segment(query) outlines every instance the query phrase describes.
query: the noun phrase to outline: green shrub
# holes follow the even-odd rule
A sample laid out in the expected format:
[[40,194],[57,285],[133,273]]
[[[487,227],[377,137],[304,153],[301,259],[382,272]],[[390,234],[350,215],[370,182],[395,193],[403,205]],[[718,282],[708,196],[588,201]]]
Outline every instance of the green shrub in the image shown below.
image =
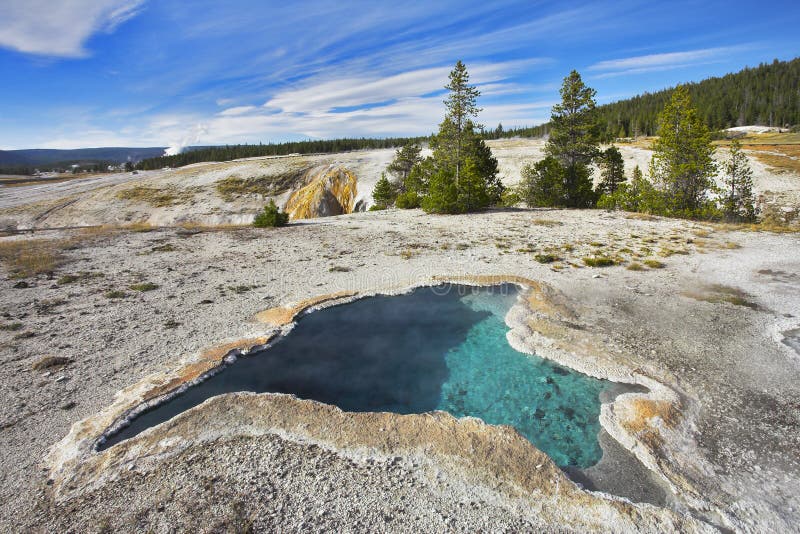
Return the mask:
[[538,254],[534,256],[535,260],[540,263],[551,263],[560,259],[556,256],[552,254]]
[[272,198],[264,210],[256,216],[253,222],[254,226],[259,228],[270,227],[279,227],[284,226],[288,223],[289,215],[286,213],[279,210]]
[[566,205],[564,187],[564,170],[555,157],[547,157],[534,164],[525,166],[522,170],[522,179],[518,189],[521,199],[530,207],[560,207]]
[[520,193],[518,192],[516,188],[508,188],[501,193],[501,198],[500,205],[504,207],[513,207],[520,203],[522,200]]
[[666,264],[657,260],[652,259],[648,259],[643,262],[645,265],[649,267],[654,269],[658,269],[666,267]]
[[615,261],[611,258],[606,256],[594,256],[590,257],[584,257],[583,260],[584,264],[590,267],[606,267],[615,265]]
[[390,182],[383,173],[376,184],[373,191],[372,196],[375,203],[374,207],[378,209],[384,209],[394,204],[398,194],[396,186]]
[[396,207],[403,209],[412,209],[419,208],[421,204],[421,199],[417,192],[412,190],[410,190],[400,194],[396,199]]
[[135,284],[130,286],[131,290],[142,292],[151,291],[159,288],[159,285],[151,282],[145,282],[143,283]]
[[451,214],[464,213],[467,207],[459,201],[459,188],[456,183],[455,178],[455,173],[447,169],[441,169],[431,176],[428,193],[421,201],[421,207],[426,213]]

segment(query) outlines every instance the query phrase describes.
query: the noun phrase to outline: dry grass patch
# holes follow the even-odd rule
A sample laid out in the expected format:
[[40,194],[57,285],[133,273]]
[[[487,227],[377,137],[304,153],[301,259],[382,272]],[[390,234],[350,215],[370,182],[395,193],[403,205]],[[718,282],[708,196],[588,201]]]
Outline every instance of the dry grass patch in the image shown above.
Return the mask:
[[[759,145],[795,145],[800,144],[800,132],[766,132],[764,133],[747,133],[743,136],[736,136],[744,146]],[[730,140],[726,139],[713,142],[714,144],[721,145],[725,145],[730,144]]]
[[706,238],[710,236],[712,232],[712,230],[706,229],[697,229],[693,231],[694,235],[699,238]]
[[32,240],[13,240],[0,242],[0,260],[6,267],[14,278],[25,278],[43,274],[51,274],[66,261],[62,251],[70,244],[62,240],[30,239]]
[[606,256],[591,256],[583,258],[583,263],[590,267],[608,267],[617,264],[616,260],[610,257]]
[[535,219],[531,221],[531,225],[550,227],[562,226],[564,224],[563,222],[547,219]]
[[89,238],[99,237],[103,237],[111,235],[118,231],[120,227],[113,225],[101,225],[97,226],[91,226],[85,227],[80,229],[80,235]]
[[639,136],[641,137],[629,138],[619,138],[614,142],[620,145],[633,147],[651,150],[653,142],[658,138],[652,137]]
[[638,220],[649,221],[653,221],[658,220],[658,217],[653,215],[644,213],[633,212],[631,213],[627,213],[625,216],[626,219]]
[[644,264],[648,267],[654,269],[658,269],[665,268],[666,264],[660,261],[653,259],[648,259],[643,261]]
[[554,262],[560,259],[558,256],[552,254],[546,253],[541,254],[535,254],[534,258],[537,262],[545,264]]
[[162,188],[147,186],[134,186],[134,187],[120,191],[115,195],[117,199],[130,201],[147,203],[154,207],[168,207],[185,203],[191,201],[194,196],[194,191],[186,189],[180,190],[174,187]]
[[73,362],[70,358],[55,356],[45,356],[36,361],[32,366],[32,370],[40,371],[49,369],[60,368]]
[[784,233],[800,233],[800,210],[796,210],[785,212],[771,207],[762,213],[762,220],[758,223],[743,223],[739,224],[723,223],[717,224],[716,228],[721,231],[740,231],[757,232],[762,231],[781,234]]
[[141,282],[143,283],[134,284],[128,287],[133,291],[144,292],[156,290],[160,287],[159,285],[151,282]]
[[669,257],[673,255],[688,255],[690,252],[686,249],[681,249],[661,248],[658,253],[659,256],[664,257]]
[[761,309],[758,304],[750,300],[751,296],[740,289],[719,284],[715,284],[706,287],[699,291],[688,291],[683,293],[683,295],[698,301],[713,303],[726,303],[738,306],[746,307],[755,310]]
[[637,262],[633,262],[626,267],[627,270],[634,271],[641,271],[645,270],[643,266],[639,263]]
[[295,187],[304,176],[306,168],[290,171],[281,174],[243,178],[233,175],[218,181],[216,185],[216,190],[220,197],[227,202],[232,202],[244,196],[255,195],[262,197],[277,196]]
[[777,174],[800,174],[800,145],[794,144],[788,144],[760,145],[748,144],[743,146],[752,156],[769,167],[771,171]]
[[66,274],[60,277],[57,281],[58,285],[65,285],[89,279],[96,278],[100,278],[104,277],[104,273],[100,272],[82,271],[76,274]]

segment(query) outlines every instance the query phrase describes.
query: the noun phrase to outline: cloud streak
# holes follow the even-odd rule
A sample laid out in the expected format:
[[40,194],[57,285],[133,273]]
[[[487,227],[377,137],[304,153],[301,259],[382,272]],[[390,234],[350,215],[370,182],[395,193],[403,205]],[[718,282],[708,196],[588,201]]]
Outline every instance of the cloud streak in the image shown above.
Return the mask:
[[141,11],[144,0],[24,0],[4,0],[0,5],[0,46],[29,54],[54,57],[76,58],[88,55],[85,44],[90,37],[99,32],[113,32],[123,23],[135,16]]
[[[253,143],[318,137],[422,135],[435,130],[443,115],[444,84],[455,60],[462,59],[482,92],[480,121],[488,126],[532,125],[546,121],[564,76],[576,68],[605,101],[726,72],[765,60],[763,43],[737,47],[742,35],[752,35],[753,16],[728,9],[731,20],[723,23],[714,6],[695,10],[690,22],[670,5],[629,0],[595,0],[567,5],[556,1],[504,0],[445,0],[429,3],[402,1],[393,5],[366,0],[339,3],[322,0],[282,3],[247,0],[157,0],[0,0],[0,119],[0,147],[118,145],[178,146],[200,134],[198,144]],[[784,11],[761,22],[785,37],[787,55],[800,38],[792,37],[791,12]],[[709,34],[697,28],[721,28]]]
[[[203,121],[207,126],[207,136],[215,142],[236,142],[244,138],[290,138],[315,137],[421,135],[434,130],[443,113],[442,94],[451,66],[412,70],[389,76],[307,80],[299,87],[279,91],[262,106],[238,106],[225,109],[211,118],[195,117],[184,119],[188,122]],[[491,95],[525,93],[525,86],[507,80],[522,69],[528,69],[540,60],[524,60],[470,65],[471,80]],[[530,124],[543,121],[551,102],[519,104],[486,103],[480,119],[507,124]],[[160,127],[171,132],[176,125],[175,121],[165,121]],[[154,123],[153,128],[158,130],[160,125]]]
[[[252,142],[264,139],[277,141],[308,138],[329,138],[351,136],[406,136],[425,135],[435,130],[444,113],[443,92],[451,66],[412,70],[383,78],[308,79],[299,87],[279,91],[263,105],[241,105],[206,114],[165,114],[154,117],[145,125],[123,132],[137,145],[158,146],[167,139],[173,153],[190,144],[214,144]],[[528,89],[524,85],[507,80],[520,70],[536,64],[538,60],[525,60],[470,65],[471,79],[489,95],[524,94]],[[537,124],[546,121],[552,101],[539,101],[517,103],[483,101],[480,121],[493,126],[501,121],[506,127]],[[82,146],[86,139],[60,136],[45,146],[65,148]],[[95,129],[90,139],[96,139],[98,134]]]
[[732,47],[721,47],[700,49],[688,51],[662,53],[630,57],[619,59],[600,61],[588,67],[587,71],[599,73],[597,77],[607,77],[667,70],[712,62],[729,56],[733,53],[744,48],[743,46],[734,46]]

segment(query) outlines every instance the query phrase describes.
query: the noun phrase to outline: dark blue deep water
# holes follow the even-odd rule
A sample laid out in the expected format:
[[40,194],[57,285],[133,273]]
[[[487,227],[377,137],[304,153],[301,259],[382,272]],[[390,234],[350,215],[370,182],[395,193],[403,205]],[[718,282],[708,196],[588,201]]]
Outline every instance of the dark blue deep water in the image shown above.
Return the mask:
[[241,391],[286,393],[335,405],[347,411],[387,411],[405,414],[444,410],[457,417],[475,416],[491,424],[510,424],[561,466],[589,467],[603,456],[597,438],[599,430],[600,393],[612,383],[594,379],[542,359],[515,351],[507,342],[504,317],[517,298],[516,286],[506,285],[479,288],[455,285],[417,289],[406,295],[370,297],[304,315],[292,331],[269,348],[241,358],[218,373],[176,397],[135,418],[130,425],[108,438],[101,449],[133,436],[219,394]]

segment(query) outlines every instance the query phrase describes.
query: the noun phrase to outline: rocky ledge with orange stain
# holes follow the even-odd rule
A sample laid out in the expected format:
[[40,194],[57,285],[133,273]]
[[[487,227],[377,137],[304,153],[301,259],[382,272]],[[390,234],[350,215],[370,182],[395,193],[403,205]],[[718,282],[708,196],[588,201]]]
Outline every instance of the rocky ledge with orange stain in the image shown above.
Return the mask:
[[357,179],[354,173],[346,168],[339,166],[330,166],[318,171],[313,175],[313,171],[309,173],[311,177],[306,185],[293,192],[286,203],[284,209],[289,215],[291,220],[332,216],[353,213],[357,194]]

